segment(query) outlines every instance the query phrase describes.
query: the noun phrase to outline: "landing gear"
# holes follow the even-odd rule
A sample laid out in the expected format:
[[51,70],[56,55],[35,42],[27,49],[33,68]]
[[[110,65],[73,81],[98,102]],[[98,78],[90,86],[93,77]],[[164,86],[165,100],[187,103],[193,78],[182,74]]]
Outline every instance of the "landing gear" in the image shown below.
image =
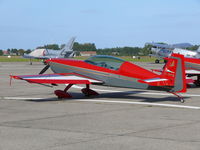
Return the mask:
[[172,92],[168,92],[178,97],[181,103],[184,103],[185,101],[182,96],[178,95],[179,94]]
[[[73,84],[69,84],[64,90],[55,90],[54,93],[59,99],[68,98],[72,98],[72,97],[67,91],[71,88]],[[86,88],[84,88],[81,90],[82,92],[85,96],[89,96],[100,95],[95,91],[90,89],[89,84],[86,84]]]
[[200,86],[200,76],[198,74],[197,78],[198,79],[194,81],[194,83],[196,86]]
[[155,63],[159,63],[161,61],[157,59],[156,58]]
[[65,92],[61,90],[55,90],[54,93],[58,98],[59,99],[67,98],[71,98],[72,96],[68,93]]
[[63,91],[61,90],[55,90],[54,93],[58,98],[58,99],[67,98],[71,98],[72,96],[68,93],[67,92],[69,88],[72,88],[70,87],[74,84],[69,84]]
[[184,103],[186,101],[182,98],[180,99],[181,103]]
[[90,89],[89,84],[86,84],[86,88],[84,88],[81,90],[83,94],[86,94],[84,95],[88,97],[91,96],[100,95],[95,91]]
[[29,64],[32,65],[32,59],[30,57],[30,61]]

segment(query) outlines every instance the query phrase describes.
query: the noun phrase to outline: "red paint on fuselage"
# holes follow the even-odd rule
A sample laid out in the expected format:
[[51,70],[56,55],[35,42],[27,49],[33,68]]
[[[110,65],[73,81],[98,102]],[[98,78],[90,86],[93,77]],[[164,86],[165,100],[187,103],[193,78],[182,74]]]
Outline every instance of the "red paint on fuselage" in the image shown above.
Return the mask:
[[87,63],[81,60],[64,59],[60,58],[51,59],[46,61],[48,64],[48,62],[52,62],[60,64],[67,65],[75,67],[83,68],[84,69],[88,69],[96,71],[108,73],[125,76],[140,79],[146,79],[158,77],[159,75],[156,74],[151,71],[148,70],[138,66],[134,64],[127,61],[126,61],[122,64],[118,70],[114,70],[98,66]]

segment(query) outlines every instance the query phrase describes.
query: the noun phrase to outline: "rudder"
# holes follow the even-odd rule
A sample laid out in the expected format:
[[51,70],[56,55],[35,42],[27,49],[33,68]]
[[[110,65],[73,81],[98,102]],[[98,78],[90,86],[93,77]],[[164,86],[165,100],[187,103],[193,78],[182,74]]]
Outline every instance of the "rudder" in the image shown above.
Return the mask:
[[170,58],[169,57],[168,61],[163,70],[162,75],[164,77],[171,79],[171,82],[172,80],[174,87],[169,91],[172,92],[180,92],[178,93],[186,92],[187,88],[186,87],[186,78],[185,71],[184,56],[179,54],[172,54]]

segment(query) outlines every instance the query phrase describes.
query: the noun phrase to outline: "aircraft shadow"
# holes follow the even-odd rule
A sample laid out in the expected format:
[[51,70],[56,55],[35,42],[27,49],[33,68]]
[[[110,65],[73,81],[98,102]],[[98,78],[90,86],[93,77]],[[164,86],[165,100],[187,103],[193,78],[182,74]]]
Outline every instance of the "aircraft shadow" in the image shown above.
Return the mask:
[[[126,91],[126,92],[108,93],[100,93],[99,95],[95,96],[91,96],[87,97],[85,96],[81,93],[70,92],[70,93],[72,96],[72,98],[66,99],[58,99],[56,96],[51,98],[34,99],[25,100],[25,101],[38,102],[43,102],[60,101],[69,101],[85,99],[99,99],[106,98],[111,100],[115,99],[120,100],[129,100],[143,102],[162,102],[167,101],[165,102],[175,101],[179,101],[181,100],[177,97],[173,95],[169,96],[168,95],[166,96],[159,97],[159,95],[158,95],[155,97],[154,97],[150,95],[144,95],[146,96],[140,95],[138,96],[134,94],[138,94],[146,92],[147,91]],[[183,97],[185,100],[191,97]]]
[[[154,97],[150,95],[144,95],[146,96],[140,95],[138,96],[134,94],[139,94],[145,92],[143,91],[133,91],[138,93],[127,93],[123,92],[115,93],[104,93],[99,95],[98,98],[109,98],[120,99],[125,100],[123,99],[130,100],[139,100],[141,102],[158,102],[169,101],[167,102],[172,101],[179,101],[181,100],[177,97],[173,95],[169,96],[168,95],[166,96],[159,97],[159,95],[158,95],[155,97]],[[185,100],[189,98],[190,97],[183,97]]]

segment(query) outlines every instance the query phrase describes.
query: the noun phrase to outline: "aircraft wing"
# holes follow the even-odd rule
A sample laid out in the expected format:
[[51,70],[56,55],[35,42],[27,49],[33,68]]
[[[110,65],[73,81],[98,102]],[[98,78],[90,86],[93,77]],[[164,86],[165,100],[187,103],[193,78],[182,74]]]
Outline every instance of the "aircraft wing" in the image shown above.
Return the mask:
[[49,59],[51,57],[45,56],[34,56],[26,55],[21,56],[24,58],[38,59]]
[[104,82],[94,79],[88,77],[73,73],[61,73],[59,74],[49,74],[31,75],[26,75],[16,76],[12,75],[9,77],[16,79],[24,80],[30,83],[45,84],[96,84],[100,84]]

